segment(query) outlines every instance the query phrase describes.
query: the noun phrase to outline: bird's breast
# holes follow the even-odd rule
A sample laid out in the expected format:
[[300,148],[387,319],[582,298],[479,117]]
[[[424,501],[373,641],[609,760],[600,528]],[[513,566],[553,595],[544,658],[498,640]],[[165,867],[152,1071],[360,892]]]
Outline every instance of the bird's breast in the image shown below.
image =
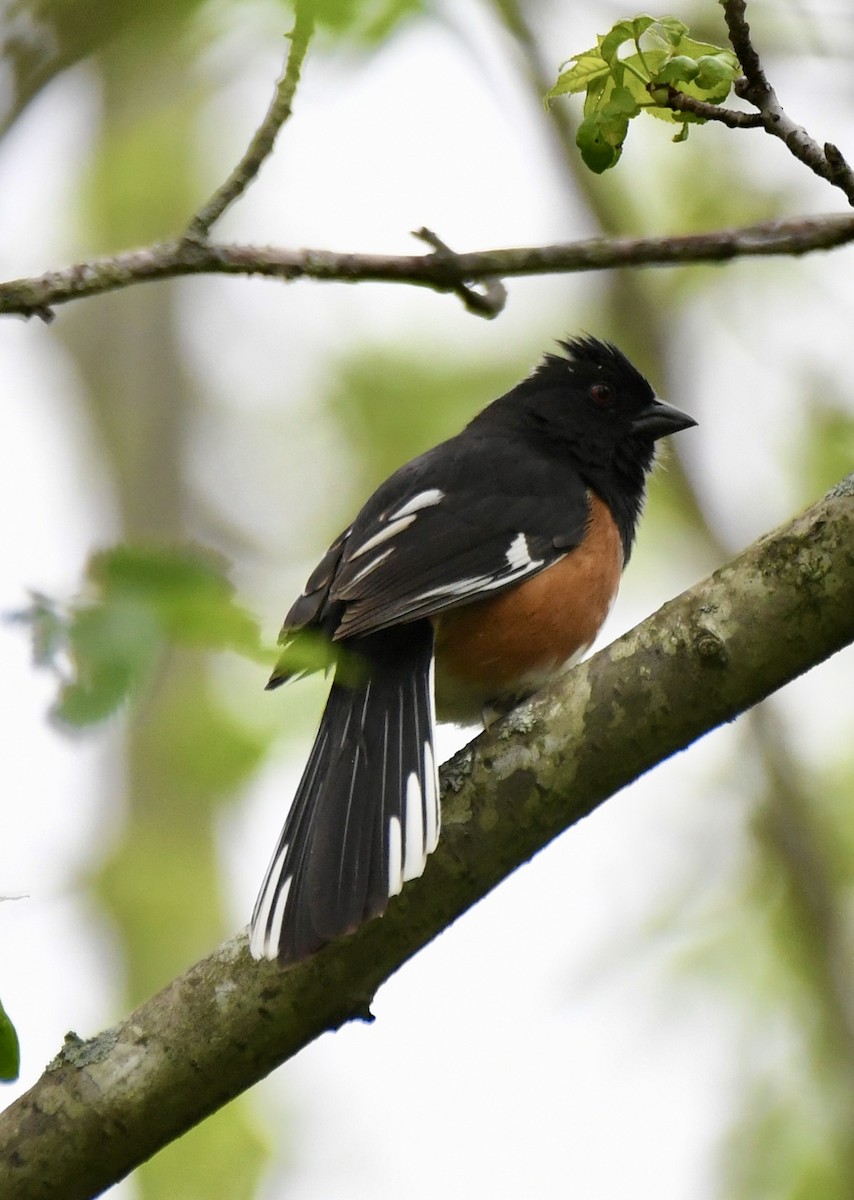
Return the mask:
[[572,665],[592,645],[616,598],[624,561],[621,537],[607,505],[591,493],[588,522],[583,542],[541,572],[501,593],[451,610],[436,619],[436,698],[439,718],[464,723],[479,720],[485,710],[531,694]]

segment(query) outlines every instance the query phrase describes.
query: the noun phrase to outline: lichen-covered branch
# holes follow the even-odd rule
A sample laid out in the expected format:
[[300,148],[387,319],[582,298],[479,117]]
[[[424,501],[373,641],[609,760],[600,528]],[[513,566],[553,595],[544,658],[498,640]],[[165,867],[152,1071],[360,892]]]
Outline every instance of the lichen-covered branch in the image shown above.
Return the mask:
[[0,1162],[3,1166],[3,1200],[88,1200],[326,1031],[367,1016],[375,989],[427,942],[562,831],[651,767],[733,717],[854,640],[854,479],[852,475],[812,508],[670,603],[465,749],[443,769],[443,835],[422,879],[410,883],[385,916],[289,970],[250,961],[242,934],[185,973],[120,1024],[87,1042],[72,1036],[38,1083],[0,1116]]
[[519,276],[558,274],[633,266],[682,266],[750,256],[790,256],[839,247],[854,242],[854,214],[829,214],[768,222],[692,235],[651,237],[602,237],[550,245],[457,253],[447,250],[418,255],[388,255],[305,249],[300,250],[176,240],[85,262],[37,276],[0,283],[0,315],[38,316],[50,320],[53,307],[77,299],[94,296],[142,282],[198,274],[258,275],[288,281],[300,279],[353,283],[367,280],[422,286],[442,292],[459,293],[474,282]]

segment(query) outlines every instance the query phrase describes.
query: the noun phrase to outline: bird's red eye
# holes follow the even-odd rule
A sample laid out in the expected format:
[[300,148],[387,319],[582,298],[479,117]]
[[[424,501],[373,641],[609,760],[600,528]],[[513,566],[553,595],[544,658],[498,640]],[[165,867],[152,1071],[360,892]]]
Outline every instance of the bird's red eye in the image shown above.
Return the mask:
[[590,386],[589,394],[591,399],[596,406],[602,408],[608,408],[613,404],[616,398],[616,393],[614,388],[611,384],[603,382],[598,382]]

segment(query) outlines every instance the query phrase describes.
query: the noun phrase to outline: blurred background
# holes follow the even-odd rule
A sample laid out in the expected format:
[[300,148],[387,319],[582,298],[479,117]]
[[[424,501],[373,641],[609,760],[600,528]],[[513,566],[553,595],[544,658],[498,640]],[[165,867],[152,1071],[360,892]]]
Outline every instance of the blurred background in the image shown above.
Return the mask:
[[[849,1200],[854,1190],[854,969],[852,951],[854,652],[849,650],[620,794],[504,884],[380,990],[374,1023],[329,1035],[113,1189],[116,1200],[382,1200],[461,1196],[660,1200]],[[854,466],[854,392],[850,364],[854,253],[510,282],[508,309],[491,324],[468,315],[455,298],[403,286],[296,284],[206,277],[146,285],[58,309],[54,323],[0,322],[0,609],[25,608],[30,588],[64,600],[78,593],[90,554],[121,541],[209,546],[227,562],[238,601],[256,616],[267,643],[326,544],[390,469],[445,436],[526,372],[556,337],[582,330],[615,340],[701,428],[672,447],[655,479],[632,563],[605,637],[612,638],[818,496]],[[543,0],[326,0],[291,122],[257,184],[214,231],[218,239],[359,251],[415,252],[409,231],[427,224],[456,250],[532,244],[610,233],[690,232],[804,212],[844,211],[844,200],[761,132],[699,127],[678,147],[663,122],[635,121],[620,165],[601,179],[586,172],[572,144],[580,100],[542,106],[560,63],[630,12],[614,3]],[[233,653],[206,655],[185,645],[163,655],[136,702],[96,726],[75,731],[55,718],[56,678],[34,668],[25,628],[0,626],[0,894],[23,897],[0,905],[0,996],[22,1039],[22,1077],[0,1093],[7,1102],[33,1083],[70,1028],[85,1037],[110,1024],[246,922],[323,704],[320,680],[265,695],[263,666]],[[0,273],[10,279],[175,233],[229,171],[264,113],[284,55],[292,10],[274,0],[37,0],[5,4],[1,13]],[[788,113],[854,159],[854,12],[843,0],[757,0],[748,7],[756,42]],[[718,4],[686,1],[676,12],[702,40],[726,40]],[[443,732],[445,756],[472,733]]]

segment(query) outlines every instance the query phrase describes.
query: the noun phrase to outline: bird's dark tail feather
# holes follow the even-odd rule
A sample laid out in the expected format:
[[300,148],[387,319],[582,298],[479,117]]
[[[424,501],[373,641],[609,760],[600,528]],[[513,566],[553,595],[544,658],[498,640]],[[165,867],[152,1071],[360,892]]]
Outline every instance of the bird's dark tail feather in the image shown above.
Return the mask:
[[363,921],[383,913],[391,896],[399,892],[404,882],[421,874],[428,854],[436,847],[439,830],[439,800],[434,751],[433,632],[429,622],[421,621],[359,639],[371,666],[368,680],[353,688],[333,683],[319,731],[253,912],[249,944],[253,955],[292,963],[311,954],[327,942],[356,929]]

